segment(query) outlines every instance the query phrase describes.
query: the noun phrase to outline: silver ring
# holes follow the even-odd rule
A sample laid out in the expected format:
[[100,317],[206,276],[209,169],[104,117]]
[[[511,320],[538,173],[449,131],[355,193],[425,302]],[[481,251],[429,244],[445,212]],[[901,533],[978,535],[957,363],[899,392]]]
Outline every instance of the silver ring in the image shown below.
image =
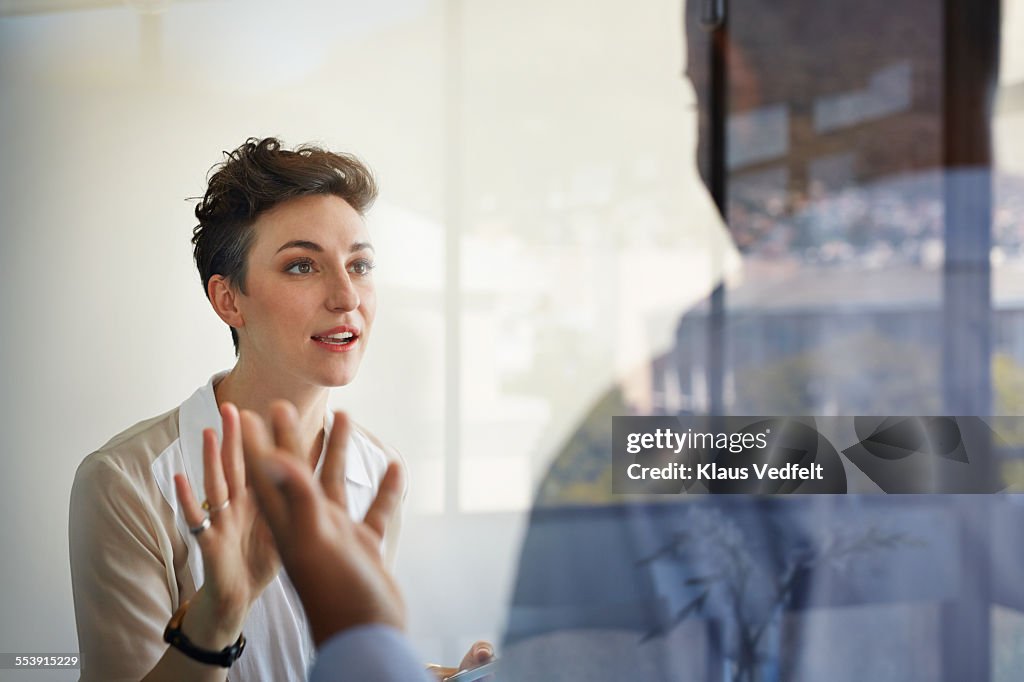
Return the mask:
[[230,498],[224,500],[221,504],[215,506],[211,506],[208,500],[204,500],[202,504],[202,509],[208,511],[212,515],[213,513],[221,511],[229,506],[230,502]]
[[209,515],[203,519],[203,520],[198,526],[189,528],[189,532],[196,537],[206,530],[211,526],[211,521]]

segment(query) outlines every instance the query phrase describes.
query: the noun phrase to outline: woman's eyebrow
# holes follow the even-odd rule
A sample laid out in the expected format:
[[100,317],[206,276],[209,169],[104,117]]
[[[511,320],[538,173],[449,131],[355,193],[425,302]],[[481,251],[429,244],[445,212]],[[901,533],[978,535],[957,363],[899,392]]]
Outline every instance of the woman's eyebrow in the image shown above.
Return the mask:
[[277,251],[277,253],[289,248],[302,248],[317,252],[323,252],[324,249],[317,243],[305,240],[292,240],[282,245]]
[[[301,248],[316,252],[323,252],[324,248],[315,242],[304,240],[292,240],[282,245],[276,252],[280,252],[289,248]],[[350,246],[349,253],[354,253],[366,249],[373,251],[375,250],[372,244],[368,242],[355,242]]]

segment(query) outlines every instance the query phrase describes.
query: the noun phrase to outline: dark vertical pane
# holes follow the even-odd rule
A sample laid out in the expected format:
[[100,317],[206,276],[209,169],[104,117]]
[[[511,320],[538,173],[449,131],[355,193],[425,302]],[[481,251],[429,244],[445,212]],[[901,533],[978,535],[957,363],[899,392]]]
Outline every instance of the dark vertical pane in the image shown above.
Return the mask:
[[[944,137],[946,45],[942,5],[924,0],[840,2],[732,0],[721,42],[726,68],[724,211],[732,238],[744,258],[741,282],[725,291],[724,409],[734,413],[844,414],[929,413],[944,411],[942,350],[952,331],[944,322],[945,217],[949,186],[946,141]],[[688,31],[690,72],[702,107],[698,164],[710,186],[714,124],[710,38],[692,22]],[[707,326],[711,307],[687,315],[681,326]],[[981,69],[994,67],[983,55],[966,67],[978,78]],[[970,227],[961,233],[976,233],[982,213],[957,219]],[[958,173],[953,189],[970,191]],[[961,341],[974,330],[959,327]]]

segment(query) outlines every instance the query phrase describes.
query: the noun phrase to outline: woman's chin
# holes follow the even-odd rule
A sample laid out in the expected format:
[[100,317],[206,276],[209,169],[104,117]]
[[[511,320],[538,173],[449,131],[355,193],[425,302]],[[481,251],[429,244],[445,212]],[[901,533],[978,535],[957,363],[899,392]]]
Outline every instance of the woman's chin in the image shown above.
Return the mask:
[[316,383],[327,388],[334,388],[346,386],[354,380],[357,373],[355,369],[343,368],[322,373],[317,379]]

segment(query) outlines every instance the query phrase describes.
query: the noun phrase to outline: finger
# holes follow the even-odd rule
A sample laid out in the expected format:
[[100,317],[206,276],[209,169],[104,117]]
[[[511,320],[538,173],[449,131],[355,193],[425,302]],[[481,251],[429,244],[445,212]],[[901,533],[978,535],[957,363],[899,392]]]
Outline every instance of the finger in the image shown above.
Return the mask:
[[[384,566],[383,562],[381,537],[376,532],[365,525],[352,526],[352,531],[356,541],[369,559],[383,571],[387,570]],[[339,524],[352,523],[347,510],[344,510]]]
[[225,403],[219,408],[222,420],[223,440],[221,447],[221,456],[223,463],[223,470],[227,484],[229,497],[234,497],[245,488],[245,469],[242,454],[242,442],[240,428],[240,418],[238,408],[233,403]]
[[492,659],[494,655],[494,651],[493,647],[489,642],[483,641],[478,641],[472,645],[460,664],[460,670],[467,670],[475,668],[486,663]]
[[270,410],[274,441],[278,448],[285,450],[288,454],[298,459],[305,461],[305,454],[302,450],[300,438],[298,434],[298,417],[296,409],[290,402],[282,400],[272,402]]
[[228,488],[225,480],[220,450],[216,433],[213,428],[203,430],[203,451],[204,487],[207,504],[212,508],[221,505],[228,497]]
[[[181,506],[186,522],[190,528],[198,527],[206,517],[206,515],[201,508],[194,495],[190,484],[184,474],[177,474],[173,477],[179,503]],[[204,534],[206,531],[196,536],[198,541]]]
[[283,493],[278,487],[283,480],[285,475],[272,460],[273,454],[263,454],[259,447],[251,446],[249,440],[256,437],[252,432],[256,428],[248,423],[244,411],[241,418],[243,445],[243,453],[248,482],[255,495],[256,501],[277,541],[290,525],[290,520],[287,506]]
[[[271,464],[280,465],[276,471],[278,476],[278,486],[283,495],[292,523],[305,528],[312,528],[315,524],[323,524],[323,519],[328,513],[324,506],[322,493],[313,478],[313,474],[305,463],[276,455],[270,459]],[[288,533],[293,534],[292,529]]]
[[347,449],[351,428],[346,412],[338,411],[335,415],[325,454],[325,459],[320,479],[324,492],[331,501],[343,507],[347,506],[345,486],[345,477],[347,453]]
[[428,673],[432,674],[437,682],[444,682],[449,677],[457,673],[459,668],[445,667],[438,664],[428,664],[427,669]]
[[250,480],[252,474],[250,463],[259,458],[269,456],[274,450],[273,442],[262,419],[255,413],[249,410],[240,410],[239,420],[246,480]]
[[317,522],[320,503],[312,476],[301,462],[276,454],[254,461],[250,467],[253,487],[258,502],[266,517],[279,548],[293,538],[295,527],[310,527]]
[[391,462],[382,480],[376,496],[365,516],[364,523],[377,533],[379,537],[383,538],[388,524],[392,518],[400,502],[404,485],[402,467],[398,462]]

